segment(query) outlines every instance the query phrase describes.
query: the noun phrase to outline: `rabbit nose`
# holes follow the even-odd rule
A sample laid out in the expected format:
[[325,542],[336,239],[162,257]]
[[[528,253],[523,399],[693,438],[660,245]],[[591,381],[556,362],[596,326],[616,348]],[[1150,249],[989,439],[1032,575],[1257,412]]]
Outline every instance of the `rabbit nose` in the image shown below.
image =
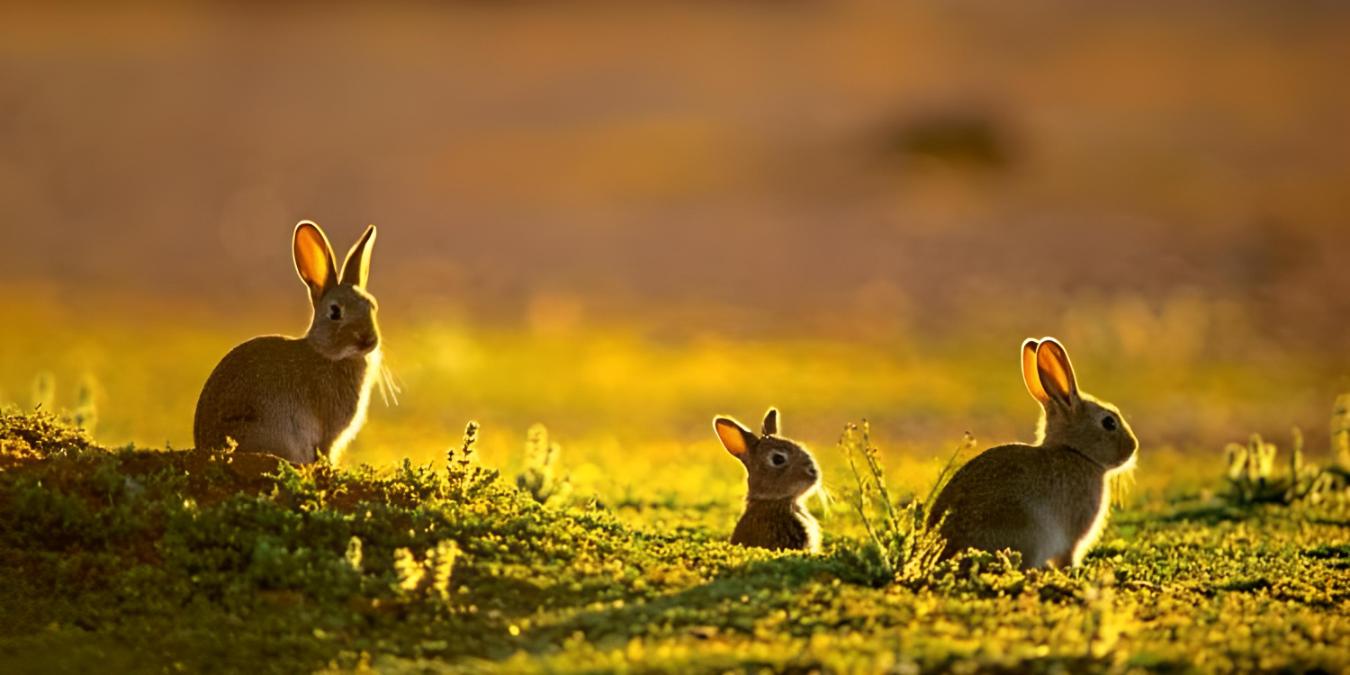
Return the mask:
[[818,471],[817,467],[813,464],[809,464],[806,468],[806,472],[809,478],[814,478],[818,477]]

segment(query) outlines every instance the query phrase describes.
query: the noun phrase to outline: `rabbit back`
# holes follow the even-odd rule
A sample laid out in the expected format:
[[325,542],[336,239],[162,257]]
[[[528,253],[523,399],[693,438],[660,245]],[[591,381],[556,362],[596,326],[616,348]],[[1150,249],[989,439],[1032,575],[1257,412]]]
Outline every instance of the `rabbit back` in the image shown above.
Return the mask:
[[1077,563],[1099,531],[1110,500],[1103,468],[1090,459],[1068,447],[1012,444],[988,449],[958,470],[936,499],[928,519],[931,526],[941,519],[941,533],[945,540],[944,559],[969,548],[992,551],[1008,548],[1020,552],[1025,569],[1052,564],[1062,567]]
[[321,455],[334,462],[363,424],[380,352],[336,361],[320,355],[304,340],[268,335],[250,340],[231,350],[209,376],[203,388],[194,417],[194,443],[199,448],[217,449],[227,445],[227,438],[236,442],[238,451],[272,453],[296,463],[313,462]]

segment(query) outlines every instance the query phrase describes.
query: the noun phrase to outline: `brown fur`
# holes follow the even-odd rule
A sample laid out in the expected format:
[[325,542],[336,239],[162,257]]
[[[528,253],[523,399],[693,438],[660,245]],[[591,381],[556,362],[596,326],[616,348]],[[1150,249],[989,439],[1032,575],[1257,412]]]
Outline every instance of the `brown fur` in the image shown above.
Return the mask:
[[[943,558],[969,548],[992,550],[1009,548],[1020,552],[1027,567],[1039,566],[1039,561],[1049,560],[1060,565],[1066,565],[1072,545],[1088,534],[1097,516],[1095,511],[1083,511],[1081,504],[1100,504],[1104,496],[1104,470],[1082,455],[1064,446],[1034,446],[1015,444],[990,448],[962,467],[934,503],[933,514],[948,513],[941,532],[947,540]],[[1045,536],[1046,531],[1067,533],[1062,542]],[[1027,499],[1027,495],[1039,495],[1036,500]]]
[[819,527],[817,521],[795,498],[762,500],[748,499],[744,513],[738,521],[731,538],[733,544],[777,550],[817,550],[819,546]]
[[778,550],[818,551],[820,542],[819,525],[801,502],[819,485],[819,470],[811,453],[800,443],[778,436],[778,411],[771,408],[765,417],[762,434],[758,436],[730,417],[719,417],[714,419],[714,429],[729,452],[741,461],[747,472],[748,491],[746,508],[736,526],[730,541],[734,544]]
[[[988,449],[958,470],[936,499],[928,523],[933,526],[942,518],[941,534],[946,540],[944,558],[969,548],[988,550],[1012,549],[1021,553],[1023,567],[1076,565],[1095,542],[1109,510],[1109,476],[1132,465],[1138,443],[1117,408],[1078,391],[1067,351],[1050,337],[1042,341],[1028,340],[1023,346],[1022,362],[1025,385],[1043,407],[1036,445],[1006,445]],[[1105,418],[1113,419],[1108,430]]]
[[376,321],[377,303],[364,289],[375,232],[372,225],[348,255],[341,280],[337,276],[331,249],[318,226],[303,221],[296,229],[294,244],[297,271],[310,289],[313,311],[309,332],[302,338],[268,336],[252,339],[232,349],[210,374],[200,395],[194,418],[194,442],[198,448],[215,449],[226,446],[231,438],[239,451],[272,453],[296,463],[314,462],[321,456],[334,463],[363,424],[370,391],[380,368],[380,335]]

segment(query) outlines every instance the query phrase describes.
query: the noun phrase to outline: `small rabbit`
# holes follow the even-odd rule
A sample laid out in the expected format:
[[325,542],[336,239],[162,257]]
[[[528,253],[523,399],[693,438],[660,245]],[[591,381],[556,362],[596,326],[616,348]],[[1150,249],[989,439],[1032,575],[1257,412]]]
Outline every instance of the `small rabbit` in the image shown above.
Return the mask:
[[733,533],[730,543],[776,550],[800,550],[815,552],[820,548],[819,524],[801,503],[819,485],[819,471],[811,453],[801,444],[779,436],[778,410],[770,408],[764,418],[761,435],[757,436],[732,418],[719,416],[714,419],[714,429],[725,448],[745,465],[748,476],[747,506]]
[[1133,468],[1138,441],[1116,407],[1079,391],[1066,349],[1049,336],[1039,341],[1028,339],[1022,345],[1022,369],[1025,386],[1042,407],[1036,445],[1010,444],[987,449],[956,472],[935,501],[927,523],[932,526],[945,516],[939,533],[946,539],[944,559],[968,548],[994,551],[1006,548],[1020,552],[1023,568],[1078,565],[1099,536],[1106,521],[1110,502],[1110,475]]
[[199,397],[194,420],[194,441],[198,448],[222,449],[231,438],[239,451],[272,453],[295,463],[311,463],[321,456],[334,463],[364,424],[371,390],[381,369],[380,334],[376,321],[377,302],[366,290],[372,248],[376,238],[376,228],[372,224],[348,254],[339,279],[331,245],[322,230],[310,221],[301,221],[294,230],[293,245],[295,268],[309,290],[314,312],[307,335],[298,339],[272,335],[254,338],[232,349],[210,374]]

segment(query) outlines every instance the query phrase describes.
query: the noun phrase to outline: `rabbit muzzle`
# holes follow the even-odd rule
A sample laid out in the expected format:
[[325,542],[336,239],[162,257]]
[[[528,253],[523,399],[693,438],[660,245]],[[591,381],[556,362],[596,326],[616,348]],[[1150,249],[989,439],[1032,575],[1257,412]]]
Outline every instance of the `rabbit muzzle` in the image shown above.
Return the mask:
[[373,332],[363,332],[357,334],[354,339],[354,346],[363,354],[367,354],[374,350],[379,345],[379,335]]

